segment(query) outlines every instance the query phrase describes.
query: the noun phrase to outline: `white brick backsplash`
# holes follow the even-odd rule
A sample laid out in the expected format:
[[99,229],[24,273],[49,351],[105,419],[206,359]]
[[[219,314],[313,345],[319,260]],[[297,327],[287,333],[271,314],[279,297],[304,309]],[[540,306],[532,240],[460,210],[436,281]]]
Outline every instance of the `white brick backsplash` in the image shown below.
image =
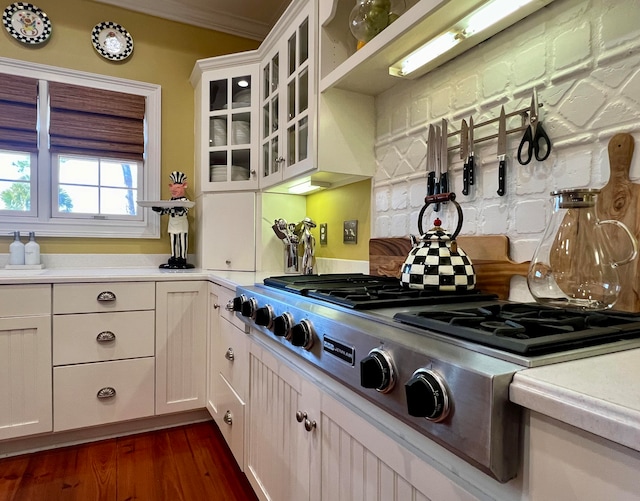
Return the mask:
[[[512,260],[529,261],[551,217],[551,191],[576,187],[601,188],[609,179],[608,142],[617,132],[630,132],[640,142],[640,0],[558,0],[444,65],[415,80],[400,80],[395,87],[376,97],[377,129],[377,171],[374,181],[373,237],[405,236],[417,232],[417,217],[426,193],[426,131],[429,124],[439,125],[442,118],[449,120],[449,133],[459,132],[461,119],[472,115],[476,124],[499,115],[502,104],[507,113],[528,107],[533,86],[538,90],[541,120],[553,143],[553,151],[547,160],[522,166],[517,161],[516,155],[522,132],[508,136],[507,189],[504,197],[497,196],[496,140],[492,138],[477,145],[478,157],[477,182],[467,198],[462,195],[462,162],[457,148],[448,156],[450,184],[464,212],[463,235],[504,234],[510,238]],[[446,230],[454,231],[458,216],[450,204],[438,213]],[[630,179],[640,182],[640,148],[638,144],[630,170]],[[476,140],[496,133],[495,126],[476,129]],[[425,229],[433,223],[434,215],[430,208],[424,218]],[[520,117],[512,117],[507,128],[520,127]],[[458,146],[460,137],[449,138],[449,147]]]

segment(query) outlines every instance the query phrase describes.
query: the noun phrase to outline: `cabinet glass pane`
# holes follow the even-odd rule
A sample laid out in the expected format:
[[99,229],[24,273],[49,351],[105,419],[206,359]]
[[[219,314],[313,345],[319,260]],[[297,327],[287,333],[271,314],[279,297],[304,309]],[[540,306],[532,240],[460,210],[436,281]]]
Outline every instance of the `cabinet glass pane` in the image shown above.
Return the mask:
[[211,81],[209,84],[210,89],[209,102],[209,110],[212,111],[226,109],[228,101],[227,92],[227,80],[226,79],[222,80]]
[[247,76],[236,77],[232,79],[232,84],[231,88],[232,96],[232,108],[234,109],[251,106],[251,77],[247,75]]
[[227,146],[227,121],[226,117],[211,117],[209,121],[210,121],[210,132],[209,147]]
[[267,137],[270,133],[271,132],[270,127],[270,120],[269,103],[268,103],[263,106],[263,139]]
[[279,101],[278,96],[275,96],[272,101],[271,105],[272,118],[271,131],[274,132],[278,130],[279,126]]
[[300,37],[299,46],[299,63],[300,65],[308,59],[309,49],[308,51],[309,33],[308,19],[307,17],[300,27],[300,32],[299,39]]
[[263,94],[262,98],[264,101],[270,93],[271,86],[270,71],[270,65],[266,65],[264,69],[263,70],[263,90],[264,96]]
[[308,117],[304,117],[299,123],[298,135],[298,139],[299,161],[306,159],[308,155]]
[[245,145],[250,143],[251,139],[251,132],[250,113],[239,113],[234,115],[231,124],[231,144],[236,145]]
[[299,80],[299,111],[301,112],[305,111],[308,107],[308,93],[309,89],[308,74],[308,68],[306,68],[300,73]]
[[250,177],[250,149],[240,149],[232,151],[231,181],[239,181],[248,180]]
[[271,69],[271,88],[272,92],[278,89],[279,83],[279,54],[277,54],[272,58]]
[[271,143],[267,142],[263,144],[263,174],[265,177],[270,175],[271,174],[270,153],[269,146],[270,144]]
[[220,151],[216,152],[209,152],[210,182],[225,182],[228,180],[227,173],[227,151]]
[[296,162],[295,125],[293,125],[288,128],[287,134],[288,150],[287,165],[292,165],[296,163]]
[[294,79],[289,82],[288,87],[288,110],[287,108],[288,120],[293,119],[296,115],[295,100],[296,84],[296,80]]
[[293,74],[296,68],[296,34],[294,33],[288,42],[288,74],[289,76]]
[[272,167],[272,173],[279,172],[279,164],[278,160],[279,154],[278,149],[278,138],[276,137],[271,140],[271,161],[270,163]]

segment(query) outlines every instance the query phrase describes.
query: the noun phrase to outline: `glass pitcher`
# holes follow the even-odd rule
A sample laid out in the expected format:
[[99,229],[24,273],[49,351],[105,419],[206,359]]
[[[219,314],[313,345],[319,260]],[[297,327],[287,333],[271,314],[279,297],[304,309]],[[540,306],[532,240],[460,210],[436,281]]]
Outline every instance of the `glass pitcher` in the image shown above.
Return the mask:
[[[635,259],[638,251],[637,240],[626,225],[616,220],[607,220],[599,221],[596,212],[596,202],[600,189],[569,189],[552,192],[553,210],[552,217],[543,237],[536,250],[530,264],[527,280],[529,290],[537,302],[553,306],[591,310],[600,310],[610,308],[616,303],[620,290],[620,283],[617,268]],[[614,261],[612,249],[604,229],[605,225],[615,225],[624,231],[630,240],[631,248],[627,257],[619,261]]]

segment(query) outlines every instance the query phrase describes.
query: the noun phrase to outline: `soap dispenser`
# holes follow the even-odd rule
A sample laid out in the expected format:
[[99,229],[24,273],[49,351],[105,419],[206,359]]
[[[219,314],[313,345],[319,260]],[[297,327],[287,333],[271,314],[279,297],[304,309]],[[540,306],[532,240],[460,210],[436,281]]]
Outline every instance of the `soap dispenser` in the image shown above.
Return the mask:
[[35,232],[29,232],[29,240],[25,246],[25,265],[40,265],[40,245],[36,242],[35,237]]
[[25,265],[25,244],[21,242],[20,237],[20,232],[15,230],[14,235],[14,241],[10,244],[9,249],[10,253],[9,258],[9,265]]

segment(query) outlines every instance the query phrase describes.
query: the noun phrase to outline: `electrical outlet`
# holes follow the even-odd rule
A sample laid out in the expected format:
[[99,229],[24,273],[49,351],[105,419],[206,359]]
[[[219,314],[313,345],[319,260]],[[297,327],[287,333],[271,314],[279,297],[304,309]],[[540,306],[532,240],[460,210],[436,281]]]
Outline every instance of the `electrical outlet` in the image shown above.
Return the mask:
[[320,227],[320,244],[323,245],[327,245],[327,223],[321,223],[319,227]]
[[348,244],[357,244],[357,236],[358,220],[349,220],[344,222],[343,237],[343,243]]

